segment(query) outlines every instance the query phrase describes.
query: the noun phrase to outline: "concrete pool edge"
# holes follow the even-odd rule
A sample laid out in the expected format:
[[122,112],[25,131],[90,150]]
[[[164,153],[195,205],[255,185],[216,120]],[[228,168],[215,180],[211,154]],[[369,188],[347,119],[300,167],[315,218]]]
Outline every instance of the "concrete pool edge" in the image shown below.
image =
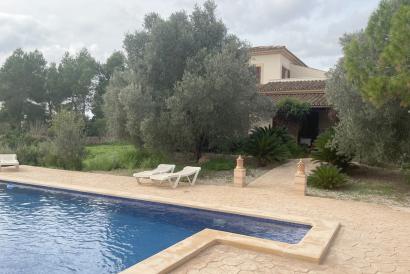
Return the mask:
[[161,274],[170,272],[193,258],[201,252],[214,245],[219,244],[223,244],[245,249],[304,260],[311,262],[318,263],[325,257],[329,247],[329,245],[340,227],[338,223],[334,228],[333,232],[324,248],[316,248],[314,244],[307,245],[301,244],[303,240],[298,244],[290,244],[269,240],[263,239],[227,232],[209,229],[205,229],[150,257],[139,263],[124,270],[119,274],[134,274],[141,273],[152,274],[159,273]]
[[0,178],[0,180],[7,182],[79,192],[127,199],[148,201],[214,211],[282,221],[286,222],[304,224],[312,226],[312,227],[302,240],[297,244],[289,244],[281,242],[257,238],[216,230],[206,229],[140,262],[121,272],[122,274],[139,273],[165,273],[179,266],[195,256],[202,251],[211,246],[217,244],[225,244],[247,249],[310,261],[311,262],[320,263],[326,255],[332,240],[335,236],[340,226],[338,222],[332,221],[318,220],[304,217],[285,215],[275,215],[266,212],[232,207],[221,207],[215,208],[199,203],[148,195],[138,194],[131,194],[127,192],[94,187],[89,187],[56,182],[50,183],[41,182],[33,180],[25,180],[6,178],[7,179]]

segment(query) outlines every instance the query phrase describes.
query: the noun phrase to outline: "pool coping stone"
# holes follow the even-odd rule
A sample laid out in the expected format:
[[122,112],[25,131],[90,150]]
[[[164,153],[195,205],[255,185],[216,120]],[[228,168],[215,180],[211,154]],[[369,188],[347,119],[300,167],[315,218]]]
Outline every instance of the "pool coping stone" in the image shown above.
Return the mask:
[[116,198],[121,198],[168,204],[234,214],[260,218],[271,219],[286,222],[309,225],[312,227],[300,242],[296,244],[291,244],[265,239],[258,238],[222,231],[210,229],[205,229],[138,263],[122,271],[121,274],[149,273],[166,273],[174,269],[183,264],[201,252],[210,247],[217,244],[224,244],[246,249],[299,259],[320,264],[326,255],[332,241],[340,228],[340,223],[336,221],[321,220],[298,216],[288,215],[279,215],[268,212],[226,206],[215,208],[201,203],[141,194],[133,194],[123,191],[76,185],[72,185],[68,183],[51,182],[42,182],[34,180],[27,180],[0,178],[1,181],[40,187],[63,190],[74,192],[93,194]]

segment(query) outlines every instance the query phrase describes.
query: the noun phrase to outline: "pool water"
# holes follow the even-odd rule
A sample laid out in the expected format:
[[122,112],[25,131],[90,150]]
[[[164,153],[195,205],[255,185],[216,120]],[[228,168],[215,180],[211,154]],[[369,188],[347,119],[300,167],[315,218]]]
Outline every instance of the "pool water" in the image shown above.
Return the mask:
[[17,184],[0,183],[0,274],[29,273],[33,274],[42,273],[117,273],[206,228],[216,229],[289,243],[298,243],[309,230],[311,226],[196,209],[150,202],[111,198],[94,195],[85,195],[77,193],[30,187]]

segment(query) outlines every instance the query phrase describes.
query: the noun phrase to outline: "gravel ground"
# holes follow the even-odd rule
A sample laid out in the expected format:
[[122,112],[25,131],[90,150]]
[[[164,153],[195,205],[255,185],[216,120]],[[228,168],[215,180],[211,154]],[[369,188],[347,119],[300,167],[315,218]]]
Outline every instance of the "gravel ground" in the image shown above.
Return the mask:
[[342,200],[351,200],[367,202],[385,205],[393,207],[410,207],[410,192],[406,193],[400,194],[399,193],[390,195],[386,194],[379,194],[363,193],[352,191],[339,191],[325,190],[309,187],[307,192],[309,196],[332,198]]
[[[363,165],[357,165],[349,171],[349,181],[347,185],[341,189],[335,190],[327,190],[315,188],[309,186],[307,192],[309,196],[324,197],[342,200],[348,200],[361,201],[385,205],[393,207],[405,207],[410,208],[410,184],[406,182],[398,170],[385,169],[370,167]],[[197,184],[210,185],[227,185],[233,183],[233,171],[205,171],[200,172]],[[254,167],[247,169],[247,182],[249,183],[275,167],[273,166],[260,168]],[[128,176],[131,176],[133,172],[129,170],[114,170],[109,172],[99,171],[94,172],[99,173]]]
[[[233,171],[214,171],[210,172],[208,171],[203,174],[198,180],[198,184],[213,185],[221,185],[232,184],[233,182]],[[247,169],[247,173],[246,180],[248,184],[265,173],[269,171],[271,168],[254,168],[250,169]]]
[[385,205],[393,207],[406,207],[410,208],[410,183],[407,182],[398,169],[388,169],[371,167],[364,165],[355,165],[352,169],[348,171],[349,179],[348,184],[343,188],[336,190],[329,190],[319,189],[308,186],[308,195],[312,196],[323,197],[345,200],[352,200],[368,202]]

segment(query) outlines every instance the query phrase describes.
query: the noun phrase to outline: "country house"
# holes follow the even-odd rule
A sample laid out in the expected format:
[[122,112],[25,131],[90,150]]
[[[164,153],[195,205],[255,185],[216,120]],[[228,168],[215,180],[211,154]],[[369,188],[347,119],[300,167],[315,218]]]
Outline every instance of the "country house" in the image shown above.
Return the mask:
[[309,67],[301,60],[284,46],[260,46],[251,48],[251,58],[250,63],[256,67],[257,80],[259,83],[259,91],[263,94],[272,98],[275,103],[285,98],[290,98],[309,103],[312,109],[309,115],[299,128],[289,123],[288,128],[293,135],[298,137],[298,141],[308,145],[322,132],[332,125],[332,111],[325,97],[326,72]]

